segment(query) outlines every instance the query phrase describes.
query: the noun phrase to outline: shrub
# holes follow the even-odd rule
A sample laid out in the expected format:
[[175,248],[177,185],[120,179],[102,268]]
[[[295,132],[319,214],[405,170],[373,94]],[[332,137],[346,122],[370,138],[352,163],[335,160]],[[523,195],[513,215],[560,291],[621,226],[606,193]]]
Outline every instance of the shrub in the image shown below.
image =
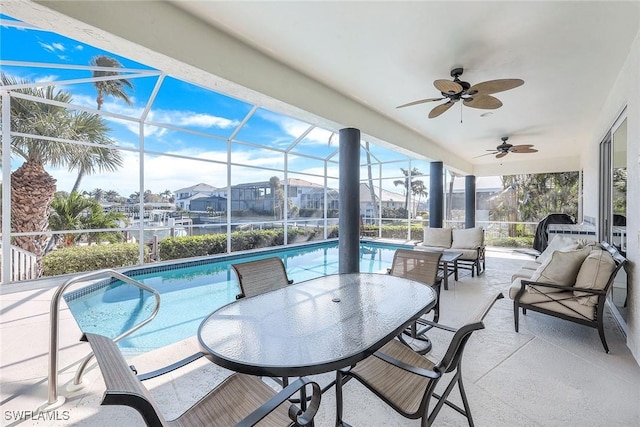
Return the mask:
[[[185,258],[196,257],[226,253],[227,237],[225,233],[200,236],[186,236],[163,239],[159,244],[159,257],[162,261]],[[274,246],[284,245],[284,231],[280,229],[264,229],[260,230],[233,231],[231,235],[231,250],[234,252]],[[315,237],[316,231],[312,229],[300,228],[288,228],[288,243],[295,243],[307,241]]]
[[487,238],[486,244],[492,246],[503,247],[526,248],[533,248],[533,237],[500,237],[498,238]]
[[[69,247],[56,250],[45,255],[42,260],[43,272],[43,276],[50,276],[98,270],[108,268],[116,268],[139,264],[139,246],[135,243],[119,243],[117,244],[80,246]],[[145,245],[145,259],[148,259],[148,249]]]

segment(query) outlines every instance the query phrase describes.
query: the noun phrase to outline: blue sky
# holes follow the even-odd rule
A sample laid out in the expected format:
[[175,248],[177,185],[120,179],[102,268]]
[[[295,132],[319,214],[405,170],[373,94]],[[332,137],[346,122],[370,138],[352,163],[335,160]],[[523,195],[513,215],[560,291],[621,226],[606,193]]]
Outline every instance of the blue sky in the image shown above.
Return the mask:
[[[145,125],[145,149],[160,153],[169,153],[184,157],[178,158],[149,154],[145,156],[145,187],[157,193],[167,189],[174,190],[202,182],[219,187],[226,187],[227,142],[207,136],[229,137],[254,105],[166,76],[148,114],[148,121],[184,128],[204,134],[197,135],[152,125]],[[307,123],[259,108],[234,138],[254,145],[232,144],[232,163],[267,168],[263,170],[242,166],[232,166],[231,184],[267,180],[275,174],[282,178],[283,174],[268,169],[282,169],[285,160],[281,153],[259,147],[286,148],[310,127]],[[147,66],[56,34],[44,31],[3,26],[1,30],[0,53],[3,61],[25,61],[39,63],[87,66],[95,55],[113,56],[127,69],[143,71],[156,71]],[[329,145],[330,131],[315,128],[293,150],[288,162],[289,171],[324,175],[323,162],[298,155],[303,154],[325,158],[337,151],[337,135]],[[95,188],[113,189],[126,196],[139,189],[139,155],[134,151],[123,151],[124,167],[115,173],[92,175],[84,178],[81,190],[91,190]],[[138,119],[147,105],[159,77],[155,75],[136,78],[126,75],[135,87],[129,94],[132,105],[107,96],[101,110]],[[91,71],[44,67],[2,66],[2,72],[17,78],[40,82],[87,78],[91,77]],[[138,134],[139,126],[137,122],[105,117],[112,131],[110,136],[118,146],[131,150],[138,150],[140,142]],[[73,94],[73,104],[96,109],[96,92],[91,82],[55,86]],[[392,191],[402,192],[391,183],[401,175],[400,168],[407,165],[396,163],[383,167],[383,177],[390,177],[383,186]],[[47,169],[57,180],[58,190],[70,190],[76,177],[66,171]],[[407,159],[405,155],[373,145],[374,155],[385,161]],[[290,176],[322,184],[322,178],[291,173]],[[412,165],[426,174],[429,170],[427,161]],[[337,163],[329,163],[329,176],[337,177]],[[218,163],[187,159],[187,157],[212,160]],[[14,160],[13,169],[21,163]],[[1,19],[12,19],[3,14]],[[339,160],[336,154],[331,160]],[[364,168],[361,177],[366,175]]]

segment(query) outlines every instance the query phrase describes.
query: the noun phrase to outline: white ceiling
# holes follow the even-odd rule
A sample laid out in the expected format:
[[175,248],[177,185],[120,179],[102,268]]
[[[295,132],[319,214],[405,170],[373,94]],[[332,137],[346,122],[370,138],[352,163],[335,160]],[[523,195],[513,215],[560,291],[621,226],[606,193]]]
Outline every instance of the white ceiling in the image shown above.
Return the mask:
[[[582,148],[602,136],[594,126],[640,27],[640,2],[587,1],[500,1],[496,2],[420,1],[293,1],[173,1],[172,5],[160,2],[59,2],[16,0],[1,0],[5,13],[150,65],[195,82],[264,105],[269,97],[291,107],[289,113],[309,112],[341,127],[357,124],[365,134],[444,162],[453,168],[478,175],[577,169]],[[399,109],[394,107],[414,100],[440,96],[432,81],[450,78],[449,71],[459,65],[465,69],[462,79],[472,84],[492,79],[519,78],[526,82],[519,88],[495,94],[505,105],[483,118],[485,111],[457,105],[435,119],[426,118],[437,102]],[[535,144],[538,154],[511,154],[499,160],[491,156],[476,157],[499,145],[501,136],[509,136],[512,144]],[[234,90],[226,81],[248,90]]]
[[[501,161],[579,156],[582,145],[593,139],[593,125],[620,70],[639,27],[639,2],[396,2],[201,2],[176,2],[180,6],[268,55],[409,127],[474,164],[493,164],[501,162],[492,156],[476,157],[499,145],[501,136],[509,136],[512,144],[536,144],[537,154],[510,154]],[[465,67],[462,79],[472,84],[491,79],[522,78],[526,84],[513,90],[494,94],[505,104],[485,118],[480,115],[488,111],[456,105],[437,118],[429,119],[426,115],[438,102],[399,109],[394,107],[414,100],[441,96],[432,84],[435,79],[450,79],[450,70],[455,66]]]

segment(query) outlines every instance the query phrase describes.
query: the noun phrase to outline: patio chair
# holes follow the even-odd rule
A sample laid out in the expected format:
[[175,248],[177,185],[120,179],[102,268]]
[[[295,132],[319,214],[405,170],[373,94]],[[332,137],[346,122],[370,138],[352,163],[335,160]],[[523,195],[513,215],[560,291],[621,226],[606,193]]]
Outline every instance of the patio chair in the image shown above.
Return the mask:
[[[259,422],[261,426],[306,426],[311,425],[320,403],[321,395],[319,386],[315,383],[303,378],[297,380],[287,387],[277,393],[257,377],[239,374],[233,374],[212,390],[175,420],[167,421],[163,416],[157,403],[125,360],[115,343],[109,338],[100,335],[87,333],[82,336],[82,341],[88,341],[91,346],[106,384],[102,405],[119,405],[128,406],[138,411],[148,426],[252,426]],[[308,387],[312,388],[312,396],[307,408],[304,412],[288,401],[289,397]]]
[[[432,287],[436,293],[436,303],[433,309],[433,322],[438,322],[439,318],[439,313],[440,291],[442,279],[439,275],[439,262],[443,252],[422,251],[403,249],[399,249],[395,251],[391,267],[387,270],[390,275],[402,277],[420,282]],[[431,347],[428,339],[424,334],[433,327],[426,323],[421,318],[414,321],[404,333],[410,335],[413,339],[417,339],[427,343],[421,350],[416,350],[421,353],[425,353],[429,351]],[[425,328],[418,330],[418,324],[425,326]],[[404,338],[401,336],[398,338],[404,342]]]
[[[423,427],[432,425],[439,412],[445,404],[466,417],[470,426],[474,427],[468,401],[463,386],[461,370],[461,362],[465,346],[473,332],[485,328],[482,321],[497,299],[502,298],[502,294],[498,293],[485,301],[465,325],[457,329],[434,323],[433,327],[452,332],[453,336],[443,357],[438,362],[420,355],[397,340],[392,340],[371,356],[350,369],[337,370],[336,387],[337,425],[342,425],[343,398],[342,387],[345,381],[351,378],[355,378],[401,415],[411,419],[420,419]],[[453,373],[451,380],[440,396],[434,392],[439,381],[446,373]],[[464,409],[447,399],[457,382]],[[438,400],[429,414],[429,405],[432,397]]]
[[258,295],[270,291],[278,289],[293,283],[288,277],[282,259],[278,257],[271,257],[259,260],[233,264],[232,267],[237,277],[240,287],[241,293],[236,296],[236,299]]

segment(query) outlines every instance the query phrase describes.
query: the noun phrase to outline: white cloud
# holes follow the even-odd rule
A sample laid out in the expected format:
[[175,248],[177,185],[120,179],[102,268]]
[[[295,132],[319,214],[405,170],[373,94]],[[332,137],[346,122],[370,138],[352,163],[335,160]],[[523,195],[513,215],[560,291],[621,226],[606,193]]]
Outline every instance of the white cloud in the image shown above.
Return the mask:
[[63,44],[59,43],[54,43],[56,42],[49,44],[41,41],[37,42],[43,47],[43,49],[49,52],[54,52],[58,51],[62,52],[66,50]]
[[56,75],[44,75],[42,76],[38,76],[32,79],[36,82],[52,82],[60,78]]
[[38,42],[43,48],[45,50],[49,52],[54,52],[55,50],[55,48],[51,45],[47,44],[43,42]]

